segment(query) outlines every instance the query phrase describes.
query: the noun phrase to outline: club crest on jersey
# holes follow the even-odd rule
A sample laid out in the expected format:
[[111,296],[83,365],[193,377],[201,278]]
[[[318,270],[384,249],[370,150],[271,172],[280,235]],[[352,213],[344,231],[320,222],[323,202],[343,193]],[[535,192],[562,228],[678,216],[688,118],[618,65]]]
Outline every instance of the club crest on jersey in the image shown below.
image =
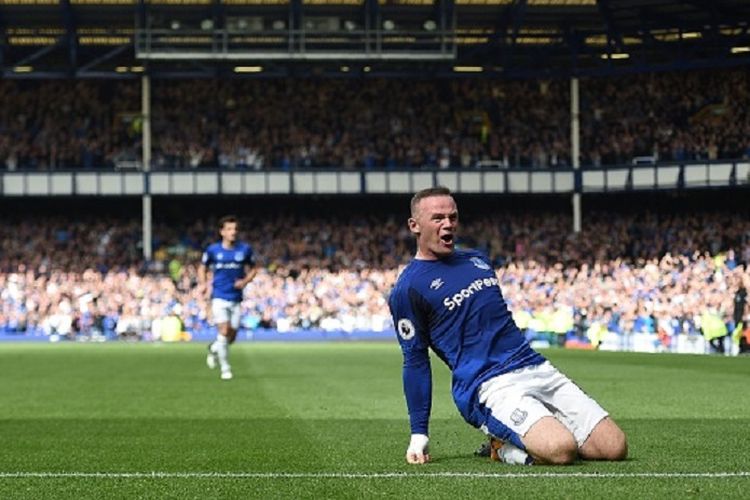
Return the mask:
[[413,324],[408,318],[403,318],[398,321],[397,328],[398,333],[401,338],[405,340],[409,340],[414,337],[415,333],[415,328]]
[[234,256],[234,260],[238,262],[241,262],[243,259],[244,261],[244,254],[241,252],[236,252]]
[[517,408],[512,413],[510,417],[512,421],[515,425],[521,425],[526,419],[528,415],[528,412]]
[[474,266],[476,267],[483,270],[489,270],[490,266],[484,261],[481,258],[477,257],[473,257],[470,259]]
[[437,278],[432,281],[430,285],[430,289],[434,290],[438,290],[439,288],[443,286],[444,282],[441,278]]
[[222,259],[223,255],[223,253],[222,252],[218,252],[217,255],[217,259],[220,260]]

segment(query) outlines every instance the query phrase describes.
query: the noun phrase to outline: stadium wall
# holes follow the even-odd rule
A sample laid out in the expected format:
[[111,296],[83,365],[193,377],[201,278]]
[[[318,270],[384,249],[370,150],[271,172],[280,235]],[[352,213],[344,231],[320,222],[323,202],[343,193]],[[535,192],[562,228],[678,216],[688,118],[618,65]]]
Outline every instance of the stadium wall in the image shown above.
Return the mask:
[[[301,330],[283,332],[273,329],[241,329],[238,334],[238,341],[249,342],[349,342],[368,341],[395,342],[394,332],[390,331],[328,331],[319,329]],[[664,347],[656,334],[637,333],[622,335],[610,333],[598,348],[603,351],[654,353],[667,352],[685,354],[710,354],[712,350],[708,342],[701,335],[677,335],[669,347]],[[0,342],[12,341],[31,342],[71,342],[56,335],[47,335],[41,332],[30,332],[22,334],[0,333]],[[205,330],[191,335],[189,341],[196,342],[209,342],[215,338],[215,330]],[[536,348],[552,348],[550,342],[534,340],[531,345]],[[96,342],[111,340],[107,337],[103,336],[95,339],[78,339],[72,342]],[[566,345],[567,348],[591,349],[591,344],[579,346]],[[732,352],[731,342],[727,341],[727,354]]]

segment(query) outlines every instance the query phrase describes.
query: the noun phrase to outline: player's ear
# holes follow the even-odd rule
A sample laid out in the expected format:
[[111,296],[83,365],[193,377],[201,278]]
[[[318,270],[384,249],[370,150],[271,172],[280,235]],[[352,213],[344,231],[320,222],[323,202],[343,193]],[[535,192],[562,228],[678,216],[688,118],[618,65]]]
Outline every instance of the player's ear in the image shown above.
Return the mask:
[[412,217],[411,216],[408,220],[408,226],[410,230],[413,234],[419,234],[420,232],[419,225],[416,219]]

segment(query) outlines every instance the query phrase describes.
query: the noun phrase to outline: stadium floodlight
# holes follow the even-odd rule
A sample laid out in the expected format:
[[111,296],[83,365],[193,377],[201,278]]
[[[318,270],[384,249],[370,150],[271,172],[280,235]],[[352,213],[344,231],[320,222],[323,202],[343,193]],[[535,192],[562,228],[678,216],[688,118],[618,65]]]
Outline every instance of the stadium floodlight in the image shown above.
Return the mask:
[[371,71],[371,67],[369,66],[365,66],[364,65],[363,70],[365,73],[369,73]]
[[234,72],[237,73],[259,73],[263,71],[263,67],[261,66],[238,66],[234,67]]
[[170,28],[173,30],[179,30],[181,26],[181,25],[180,21],[176,20],[172,20],[170,24]]
[[387,20],[384,20],[382,25],[384,30],[389,31],[391,31],[395,29],[395,22],[389,19],[385,19]]
[[205,19],[201,21],[200,26],[202,30],[207,31],[213,29],[214,25],[213,20],[211,19]]
[[463,73],[479,73],[483,71],[483,67],[479,66],[454,66],[453,69],[454,72]]
[[424,21],[423,26],[424,30],[429,31],[434,31],[437,27],[437,23],[433,20],[431,19]]
[[627,59],[631,56],[627,53],[613,53],[609,54],[602,54],[600,57],[603,59],[618,60]]
[[28,73],[33,72],[33,67],[31,66],[15,66],[12,70],[16,73]]
[[285,29],[286,25],[285,21],[283,20],[277,19],[272,22],[272,28],[279,31]]
[[348,66],[341,66],[340,69],[340,71],[346,73],[350,71],[350,67]]
[[731,48],[731,53],[734,54],[746,53],[750,52],[750,46],[736,46]]
[[348,31],[353,31],[357,29],[357,26],[355,22],[351,20],[345,20],[344,23],[344,28]]

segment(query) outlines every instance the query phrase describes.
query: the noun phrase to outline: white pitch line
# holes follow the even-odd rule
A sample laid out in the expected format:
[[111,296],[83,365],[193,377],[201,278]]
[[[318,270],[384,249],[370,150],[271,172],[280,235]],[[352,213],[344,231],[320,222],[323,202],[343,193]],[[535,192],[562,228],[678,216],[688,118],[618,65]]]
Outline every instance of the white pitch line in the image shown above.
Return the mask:
[[557,473],[488,473],[456,472],[410,473],[290,473],[234,472],[0,472],[0,479],[25,478],[79,478],[108,479],[112,478],[139,479],[200,478],[273,479],[403,479],[426,478],[487,478],[510,479],[537,478],[592,478],[596,479],[643,478],[735,478],[750,477],[750,471],[740,471],[736,472],[662,472],[603,473],[587,472]]

